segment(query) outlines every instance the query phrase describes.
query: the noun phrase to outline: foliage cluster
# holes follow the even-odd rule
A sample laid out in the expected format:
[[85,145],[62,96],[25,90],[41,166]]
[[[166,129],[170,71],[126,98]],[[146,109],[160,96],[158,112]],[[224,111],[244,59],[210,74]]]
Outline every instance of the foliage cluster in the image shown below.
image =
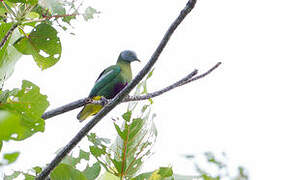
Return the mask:
[[[60,39],[57,34],[61,30],[67,30],[71,25],[71,21],[78,16],[83,16],[84,20],[92,19],[97,12],[94,8],[90,7],[84,8],[83,13],[80,9],[82,2],[74,1],[50,0],[1,0],[0,3],[0,89],[0,153],[5,142],[13,141],[22,141],[38,132],[43,132],[45,129],[45,123],[41,116],[49,105],[46,95],[41,94],[38,86],[27,80],[23,80],[21,88],[15,88],[11,90],[3,90],[4,83],[13,73],[16,62],[20,59],[22,55],[27,55],[32,57],[38,66],[43,70],[55,65],[61,59],[62,48]],[[19,152],[13,152],[4,154],[0,166],[11,164],[17,159]]]

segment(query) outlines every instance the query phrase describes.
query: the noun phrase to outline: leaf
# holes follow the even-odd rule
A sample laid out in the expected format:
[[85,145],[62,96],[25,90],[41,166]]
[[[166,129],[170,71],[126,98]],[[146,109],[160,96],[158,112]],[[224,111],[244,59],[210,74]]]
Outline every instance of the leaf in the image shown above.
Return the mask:
[[[111,149],[113,149],[113,159],[107,159],[108,164],[113,163],[116,170],[117,168],[119,175],[123,171],[125,174],[127,179],[134,177],[141,167],[145,158],[151,155],[151,151],[150,150],[156,139],[157,131],[153,121],[154,116],[150,116],[150,105],[146,107],[142,108],[141,113],[142,115],[137,118],[132,118],[131,111],[127,112],[123,115],[124,123],[122,130],[116,123],[114,123],[116,131],[117,131],[119,136],[116,139]],[[149,110],[144,110],[148,108]]]
[[128,122],[130,121],[132,113],[132,111],[128,111],[122,115],[123,119]]
[[5,140],[7,141],[11,139],[16,140],[22,140],[27,138],[37,132],[43,132],[45,123],[41,116],[47,108],[49,104],[47,100],[47,96],[41,94],[39,87],[28,81],[23,80],[21,89],[15,89],[11,91],[3,91],[0,96],[1,100],[0,109],[0,141]]
[[160,167],[158,173],[160,175],[162,176],[160,177],[170,177],[174,174],[173,173],[172,167]]
[[105,172],[100,178],[99,180],[120,180],[120,177],[118,177],[108,172]]
[[33,168],[33,169],[37,175],[38,174],[42,171],[42,168],[38,166],[34,167]]
[[6,0],[13,3],[21,3],[35,5],[38,3],[38,0]]
[[101,168],[100,164],[96,162],[97,163],[95,163],[90,167],[88,164],[87,166],[83,172],[83,173],[86,177],[89,180],[95,180],[98,176],[100,174]]
[[6,0],[13,3],[25,3],[25,0]]
[[4,178],[4,180],[13,180],[17,178],[17,177],[22,173],[18,171],[14,171],[13,174],[9,175],[5,175]]
[[120,128],[115,122],[114,125],[114,126],[119,136],[124,140],[126,139],[124,138],[126,138],[124,134]]
[[51,11],[52,15],[59,14],[57,15],[61,15],[66,14],[66,13],[63,2],[62,0],[42,0],[38,3],[42,8],[46,9],[47,8]]
[[146,80],[152,77],[153,73],[155,69],[154,67],[148,74],[146,78]]
[[122,161],[119,161],[115,159],[112,160],[112,161],[119,174],[121,174],[122,168]]
[[[13,72],[15,64],[19,59],[21,56],[21,54],[12,46],[10,45],[16,42],[14,41],[20,37],[20,34],[17,28],[7,40],[5,44],[0,49],[0,88],[2,88],[4,81],[10,77]],[[2,40],[7,33],[9,31],[13,24],[11,23],[4,23],[0,24],[0,40]]]
[[10,164],[16,161],[20,153],[19,152],[16,152],[12,153],[8,153],[4,154],[4,159],[8,161],[8,164]]
[[0,142],[0,153],[1,151],[3,146],[3,142],[1,140]]
[[[72,16],[66,16],[62,18],[62,21],[67,23],[70,24],[70,21],[77,18],[76,17],[75,15]],[[72,13],[75,14],[79,14],[76,12]],[[63,27],[67,28],[64,26],[63,26]],[[64,28],[64,30],[65,30],[65,29]]]
[[[134,180],[161,180],[170,179],[174,179],[173,176],[173,172],[171,167],[160,167],[159,169],[151,172],[143,173],[131,179]],[[178,179],[181,180],[188,180],[186,179]],[[186,177],[184,176],[179,176],[182,177]],[[178,178],[178,175],[177,176]]]
[[89,6],[90,7],[87,7],[84,14],[83,15],[84,20],[87,21],[90,19],[93,19],[93,15],[96,14],[97,14],[97,13],[96,9],[93,8]]
[[25,180],[35,180],[35,176],[25,173],[23,173],[23,174],[25,178]]
[[29,35],[28,37],[22,37],[17,40],[14,44],[14,46],[17,50],[23,54],[28,55],[32,55],[34,59],[37,64],[42,70],[48,68],[52,66],[58,62],[61,56],[62,49],[60,41],[57,35],[57,31],[50,25],[49,24],[41,23],[35,27]]
[[87,180],[86,176],[81,172],[73,167],[67,164],[59,164],[52,172],[50,176],[50,179],[53,180]]
[[105,138],[101,138],[97,137],[95,133],[91,133],[90,135],[87,135],[88,140],[91,142],[95,145],[103,145],[105,144],[103,143],[108,144],[110,143],[110,139]]
[[75,158],[71,155],[67,155],[62,162],[63,163],[70,165],[74,167],[76,167],[77,164],[80,163],[81,160],[83,159],[88,161],[89,159],[90,153],[88,152],[86,152],[81,149],[80,148],[79,155],[77,158]]
[[148,173],[143,173],[131,179],[132,180],[142,180],[149,179],[153,172],[146,172]]
[[104,147],[100,148],[96,146],[90,146],[90,151],[94,157],[95,156],[97,158],[101,156],[101,155],[105,155],[106,153],[106,148]]
[[36,19],[39,18],[39,14],[35,12],[28,12],[30,13],[26,15],[26,18],[32,19]]

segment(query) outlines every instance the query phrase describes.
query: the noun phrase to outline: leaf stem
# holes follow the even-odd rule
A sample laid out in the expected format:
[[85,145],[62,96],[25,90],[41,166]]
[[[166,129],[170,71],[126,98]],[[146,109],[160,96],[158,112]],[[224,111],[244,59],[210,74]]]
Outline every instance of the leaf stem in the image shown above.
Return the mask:
[[124,173],[126,166],[125,168],[126,162],[126,157],[127,149],[128,141],[130,133],[130,127],[127,123],[128,122],[124,122],[126,123],[125,127],[127,126],[128,130],[127,134],[126,139],[123,144],[124,148],[122,161],[121,176],[120,178],[124,178],[122,177],[126,175]]

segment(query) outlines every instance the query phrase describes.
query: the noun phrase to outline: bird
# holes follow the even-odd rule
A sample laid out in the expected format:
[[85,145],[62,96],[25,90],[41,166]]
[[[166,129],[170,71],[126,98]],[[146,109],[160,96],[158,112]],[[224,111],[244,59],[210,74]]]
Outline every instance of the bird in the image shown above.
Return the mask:
[[[94,100],[99,100],[103,97],[107,99],[111,99],[115,97],[132,79],[131,62],[138,61],[140,62],[135,52],[131,50],[123,50],[120,54],[115,65],[110,66],[103,71],[99,76],[90,92],[88,97]],[[76,117],[81,122],[90,116],[97,114],[101,110],[103,106],[96,104],[86,104]]]

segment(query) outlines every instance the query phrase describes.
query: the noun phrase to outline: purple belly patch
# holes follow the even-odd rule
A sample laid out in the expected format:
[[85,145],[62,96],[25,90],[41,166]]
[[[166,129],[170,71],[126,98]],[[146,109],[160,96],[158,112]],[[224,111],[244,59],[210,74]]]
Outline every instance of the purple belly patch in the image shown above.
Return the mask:
[[117,83],[114,87],[113,93],[111,98],[112,98],[118,94],[123,88],[127,86],[128,83],[127,82],[125,83]]

